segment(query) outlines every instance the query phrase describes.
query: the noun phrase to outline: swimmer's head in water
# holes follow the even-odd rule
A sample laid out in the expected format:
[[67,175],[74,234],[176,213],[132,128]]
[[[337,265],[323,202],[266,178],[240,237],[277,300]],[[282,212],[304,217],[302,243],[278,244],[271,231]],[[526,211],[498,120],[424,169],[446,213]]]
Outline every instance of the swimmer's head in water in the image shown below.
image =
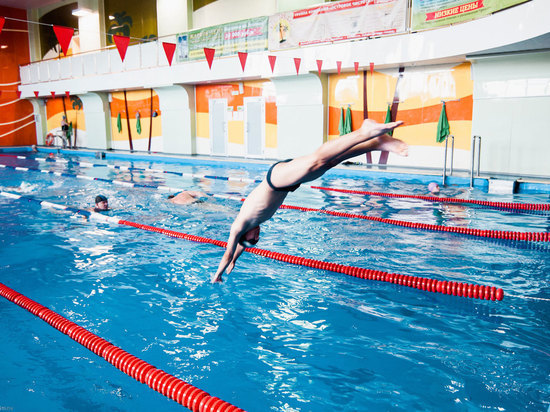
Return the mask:
[[106,197],[102,195],[98,195],[95,199],[96,209],[104,210],[108,210],[109,206],[108,205],[108,201]]
[[429,191],[434,194],[438,194],[440,191],[439,185],[437,183],[433,182],[431,182],[430,184],[429,182],[428,189]]
[[246,248],[252,247],[257,244],[259,240],[260,228],[261,227],[257,226],[242,235],[239,240],[239,244],[240,244]]

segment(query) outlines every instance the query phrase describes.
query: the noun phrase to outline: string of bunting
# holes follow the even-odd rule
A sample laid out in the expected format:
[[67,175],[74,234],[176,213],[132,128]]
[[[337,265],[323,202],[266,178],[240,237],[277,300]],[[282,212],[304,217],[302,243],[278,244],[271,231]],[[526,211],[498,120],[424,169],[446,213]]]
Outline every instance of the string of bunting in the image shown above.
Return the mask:
[[[75,29],[70,27],[40,23],[28,20],[23,20],[7,17],[0,17],[0,35],[6,19],[28,23],[46,25],[52,27],[55,35],[64,55],[68,55],[69,48]],[[131,39],[142,41],[154,41],[159,39],[139,39],[128,36],[118,35],[111,35],[122,62],[124,62]],[[162,42],[165,55],[170,66],[172,65],[174,55],[176,48],[176,44],[168,42]],[[216,51],[216,48],[209,48],[205,47],[203,50],[209,68],[211,71]],[[245,71],[248,54],[247,52],[238,52],[238,58],[243,72]],[[272,73],[275,73],[275,68],[277,56],[269,54],[268,58]],[[296,72],[299,76],[302,59],[298,57],[293,58]],[[316,59],[319,76],[322,72],[323,59]],[[343,61],[336,61],[337,73],[341,74]],[[353,61],[354,71],[357,75],[360,65],[358,61]],[[374,63],[370,61],[369,66],[371,75],[373,74],[374,68]],[[35,96],[38,97],[39,92],[35,90]],[[51,92],[54,98],[56,93]],[[69,96],[69,92],[65,93]]]

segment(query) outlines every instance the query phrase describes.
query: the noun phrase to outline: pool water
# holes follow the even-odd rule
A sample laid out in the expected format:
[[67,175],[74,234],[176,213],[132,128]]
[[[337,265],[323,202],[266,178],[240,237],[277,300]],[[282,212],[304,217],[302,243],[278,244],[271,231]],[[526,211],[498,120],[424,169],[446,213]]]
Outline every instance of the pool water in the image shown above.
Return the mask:
[[[132,228],[87,220],[67,212],[55,211],[0,196],[0,282],[46,306],[136,356],[228,402],[249,411],[482,410],[547,410],[550,404],[550,246],[545,243],[512,242],[411,229],[374,222],[283,209],[263,225],[259,248],[315,259],[409,275],[496,286],[505,290],[503,302],[483,301],[442,295],[279,262],[245,252],[224,284],[209,283],[224,250],[216,246],[190,242]],[[1,297],[0,304],[0,407],[16,410],[85,411],[91,410],[120,411],[181,410],[181,406],[139,383],[27,311]],[[219,199],[188,206],[172,205],[163,192],[27,171],[0,169],[0,189],[82,209],[91,206],[97,194],[107,195],[114,217],[225,241],[241,202]],[[549,232],[550,213],[512,213],[473,206],[439,205],[419,200],[378,198],[301,188],[288,196],[287,204],[357,213],[409,221],[498,230]],[[255,185],[154,173],[93,168],[2,157],[0,163],[217,193],[248,193]],[[268,165],[213,165],[117,160],[116,164],[141,168],[152,167],[189,173],[257,179],[265,175]],[[319,185],[383,192],[425,194],[425,186],[382,178],[359,177],[334,170],[318,181]],[[521,195],[491,196],[477,190],[455,187],[443,189],[445,195],[497,201],[549,203],[548,195]],[[97,163],[116,162],[93,159]]]

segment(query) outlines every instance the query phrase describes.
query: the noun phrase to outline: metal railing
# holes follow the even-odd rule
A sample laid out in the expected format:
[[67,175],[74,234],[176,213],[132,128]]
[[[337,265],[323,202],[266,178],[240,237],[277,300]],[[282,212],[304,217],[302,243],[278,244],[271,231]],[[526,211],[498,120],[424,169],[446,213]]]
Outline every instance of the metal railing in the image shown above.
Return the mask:
[[445,140],[444,162],[442,176],[442,186],[445,186],[446,179],[447,173],[447,166],[448,148],[448,144],[449,136],[451,139],[451,151],[450,166],[450,170],[449,175],[453,175],[454,150],[454,135],[448,135]]
[[476,140],[478,141],[477,152],[477,170],[476,177],[480,177],[480,164],[481,142],[481,136],[474,135],[472,138],[472,142],[471,151],[472,155],[471,159],[470,182],[470,187],[473,187],[474,175],[474,165],[476,153]]

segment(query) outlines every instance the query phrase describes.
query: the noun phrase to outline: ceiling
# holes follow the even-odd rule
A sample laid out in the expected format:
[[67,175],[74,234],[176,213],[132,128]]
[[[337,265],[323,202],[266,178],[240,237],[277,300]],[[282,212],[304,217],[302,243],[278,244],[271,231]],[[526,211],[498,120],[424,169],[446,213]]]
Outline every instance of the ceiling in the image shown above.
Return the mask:
[[37,8],[60,2],[57,0],[0,0],[0,6],[4,6],[9,7],[29,10],[27,9]]

